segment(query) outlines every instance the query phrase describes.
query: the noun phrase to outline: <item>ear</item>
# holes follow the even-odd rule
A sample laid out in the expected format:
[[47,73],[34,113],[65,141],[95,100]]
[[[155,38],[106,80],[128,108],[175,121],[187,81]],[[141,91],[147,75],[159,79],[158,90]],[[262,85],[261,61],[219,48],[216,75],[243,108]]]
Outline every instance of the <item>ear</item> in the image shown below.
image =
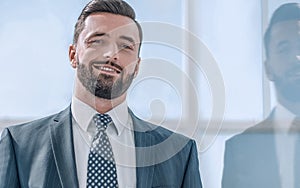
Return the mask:
[[137,62],[134,72],[134,77],[135,79],[139,71],[140,61],[141,63],[141,58],[139,57],[137,61]]
[[71,44],[69,47],[69,59],[71,66],[75,69],[77,66],[76,53],[76,49],[75,45]]
[[265,71],[267,76],[270,81],[274,81],[275,79],[274,73],[273,69],[269,60],[267,58],[267,61],[266,59],[264,63],[265,67]]

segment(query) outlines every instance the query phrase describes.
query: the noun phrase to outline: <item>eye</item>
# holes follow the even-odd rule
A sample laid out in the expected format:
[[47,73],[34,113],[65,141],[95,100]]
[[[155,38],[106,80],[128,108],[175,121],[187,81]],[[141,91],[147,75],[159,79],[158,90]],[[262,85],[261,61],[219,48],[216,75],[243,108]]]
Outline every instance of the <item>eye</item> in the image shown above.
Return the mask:
[[86,42],[89,44],[102,44],[104,41],[101,39],[92,39]]
[[285,47],[278,48],[278,53],[283,54],[288,53],[290,51],[289,47],[285,46]]
[[106,40],[102,38],[98,37],[94,37],[92,38],[87,40],[86,43],[89,47],[98,47],[102,46],[106,44]]
[[277,53],[281,54],[285,54],[289,52],[291,49],[291,45],[290,47],[289,43],[285,42],[280,43],[277,47]]
[[120,49],[130,50],[134,50],[134,46],[132,44],[122,43],[120,45]]

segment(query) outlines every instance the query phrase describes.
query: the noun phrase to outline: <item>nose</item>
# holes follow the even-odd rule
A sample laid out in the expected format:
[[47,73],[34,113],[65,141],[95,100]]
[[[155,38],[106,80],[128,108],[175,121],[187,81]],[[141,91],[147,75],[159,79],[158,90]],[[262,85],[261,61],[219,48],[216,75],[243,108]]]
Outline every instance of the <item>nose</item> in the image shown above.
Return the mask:
[[112,60],[115,61],[119,59],[119,54],[118,50],[119,51],[116,45],[112,44],[110,44],[110,46],[109,44],[105,50],[104,49],[103,57],[108,60]]

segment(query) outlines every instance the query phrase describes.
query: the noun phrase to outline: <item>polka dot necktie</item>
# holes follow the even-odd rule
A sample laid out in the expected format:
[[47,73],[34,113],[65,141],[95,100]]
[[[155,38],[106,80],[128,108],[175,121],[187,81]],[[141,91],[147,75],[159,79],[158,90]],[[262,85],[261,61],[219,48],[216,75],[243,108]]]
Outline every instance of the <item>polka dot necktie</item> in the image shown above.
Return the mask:
[[112,148],[107,135],[105,131],[108,125],[112,120],[110,116],[106,114],[97,114],[92,118],[96,126],[97,130],[95,137],[93,139],[88,159],[87,183],[87,188],[117,188],[118,186],[116,168],[115,162],[113,156]]

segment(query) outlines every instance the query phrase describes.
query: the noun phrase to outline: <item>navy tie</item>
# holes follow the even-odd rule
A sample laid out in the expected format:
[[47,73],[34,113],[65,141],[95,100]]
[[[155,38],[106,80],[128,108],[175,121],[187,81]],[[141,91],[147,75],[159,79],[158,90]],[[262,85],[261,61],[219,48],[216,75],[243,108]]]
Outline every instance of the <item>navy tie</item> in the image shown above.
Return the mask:
[[113,155],[113,151],[106,132],[106,129],[108,125],[112,120],[110,116],[106,114],[97,114],[93,117],[93,121],[97,129],[96,135],[93,139],[88,159],[87,183],[87,188],[116,188],[118,187],[116,166]]

